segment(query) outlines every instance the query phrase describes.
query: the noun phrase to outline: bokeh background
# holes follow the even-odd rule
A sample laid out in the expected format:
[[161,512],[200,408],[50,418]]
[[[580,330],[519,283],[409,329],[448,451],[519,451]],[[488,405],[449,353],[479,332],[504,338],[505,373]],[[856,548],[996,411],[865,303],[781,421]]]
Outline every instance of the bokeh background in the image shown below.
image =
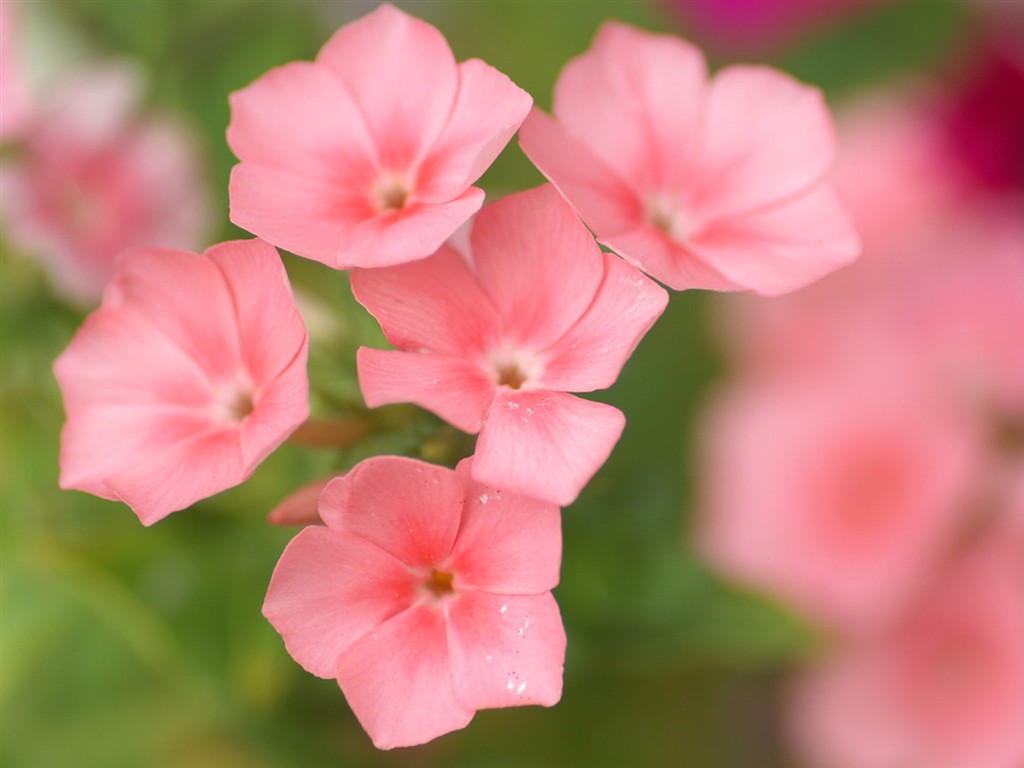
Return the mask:
[[[9,218],[1,237],[0,330],[2,633],[0,648],[0,763],[8,767],[272,768],[279,766],[688,766],[692,768],[791,768],[798,765],[781,727],[784,681],[827,643],[824,633],[782,601],[720,575],[699,556],[692,540],[701,505],[698,429],[712,394],[733,376],[720,325],[729,304],[702,291],[674,294],[668,310],[639,348],[614,387],[596,396],[624,410],[629,426],[610,461],[562,518],[565,544],[559,599],[569,639],[564,698],[557,707],[480,712],[468,728],[421,747],[388,753],[374,751],[333,682],[310,677],[296,665],[259,611],[273,567],[294,530],[267,525],[266,513],[298,486],[373,453],[397,452],[450,461],[469,448],[437,421],[412,409],[391,409],[371,417],[361,412],[354,372],[355,348],[382,343],[374,322],[351,300],[345,276],[286,254],[285,261],[312,329],[311,372],[315,413],[349,416],[369,432],[341,450],[286,443],[244,484],[144,529],[126,507],[57,488],[61,401],[50,367],[90,307],[59,292],[34,249],[14,240]],[[436,1],[395,3],[443,31],[459,60],[478,56],[507,74],[548,110],[557,73],[567,60],[585,50],[602,20],[618,19],[652,30],[679,33],[705,48],[714,67],[741,60],[770,63],[822,88],[835,108],[913,76],[954,90],[968,82],[999,3],[907,0],[849,3],[610,1]],[[40,101],[57,92],[61,79],[103,60],[131,61],[145,75],[140,111],[170,116],[192,136],[199,156],[207,226],[201,245],[247,236],[228,222],[227,179],[234,160],[223,138],[229,118],[227,96],[278,64],[312,57],[338,26],[370,10],[375,3],[290,0],[5,0],[3,67],[19,68]],[[480,182],[491,200],[543,181],[513,142]],[[18,161],[17,140],[4,143],[2,162]]]

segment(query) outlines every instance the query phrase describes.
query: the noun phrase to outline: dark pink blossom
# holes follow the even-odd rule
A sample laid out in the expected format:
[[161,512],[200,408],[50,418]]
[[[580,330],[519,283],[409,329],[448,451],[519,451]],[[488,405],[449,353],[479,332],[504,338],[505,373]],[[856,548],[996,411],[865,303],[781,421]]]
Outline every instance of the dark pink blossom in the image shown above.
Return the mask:
[[666,292],[613,254],[602,253],[579,221],[550,185],[508,197],[487,207],[475,219],[469,239],[471,254],[461,254],[447,245],[427,260],[393,268],[353,271],[352,284],[356,298],[377,318],[396,352],[362,348],[358,352],[359,381],[368,406],[412,401],[468,433],[480,432],[473,467],[474,478],[489,485],[565,505],[571,502],[609,455],[624,426],[624,416],[614,407],[566,394],[610,387],[636,345],[667,305]]
[[149,248],[126,254],[104,295],[102,306],[90,315],[54,365],[68,417],[62,433],[60,487],[83,490],[104,498],[124,501],[146,526],[203,498],[242,482],[307,416],[306,333],[294,303],[283,266],[275,250],[260,240],[227,242],[208,249],[203,255],[166,249]]
[[675,37],[644,32],[614,21],[602,25],[590,50],[567,64],[559,77],[554,94],[554,120],[534,108],[522,127],[519,143],[528,156],[555,185],[603,243],[672,289],[705,288],[779,294],[802,286],[855,259],[860,247],[846,212],[825,179],[835,155],[833,123],[820,92],[768,67],[734,66],[722,70],[708,83],[705,60],[698,49]]
[[429,256],[482,205],[484,190],[471,186],[516,132],[533,100],[501,73],[476,58],[458,64],[439,30],[385,3],[368,15],[341,28],[324,46],[314,62],[295,62],[273,70],[231,97],[232,118],[226,138],[241,162],[231,171],[231,221],[279,246],[339,269],[393,265]]
[[879,4],[880,0],[664,0],[699,37],[732,49],[743,50],[759,49],[778,46],[808,34],[817,28],[830,26],[871,6]]
[[453,470],[402,457],[375,457],[328,484],[320,498],[320,515],[327,526],[308,526],[288,545],[275,570],[262,611],[283,637],[290,654],[308,671],[323,678],[336,678],[351,707],[376,746],[382,749],[419,744],[468,724],[476,710],[532,704],[551,706],[560,699],[566,639],[559,611],[550,590],[558,584],[561,551],[560,517],[558,507],[493,489],[471,479],[469,459]]

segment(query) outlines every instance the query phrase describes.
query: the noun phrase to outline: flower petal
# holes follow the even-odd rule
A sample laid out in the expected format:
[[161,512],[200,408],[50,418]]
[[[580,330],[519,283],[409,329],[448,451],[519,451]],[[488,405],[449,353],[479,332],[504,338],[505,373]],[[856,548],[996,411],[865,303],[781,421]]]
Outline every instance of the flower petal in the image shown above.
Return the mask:
[[[195,361],[212,380],[232,381],[236,378],[239,353],[238,327],[232,302],[222,274],[213,262],[203,256],[183,251],[159,248],[147,248],[128,254],[120,260],[115,278],[104,293],[103,308],[130,305],[145,308],[145,314],[149,321]],[[197,306],[203,308],[202,314],[196,311]]]
[[474,480],[503,491],[518,493],[564,506],[573,502],[583,487],[609,456],[625,425],[625,418],[618,409],[605,404],[586,400],[562,392],[501,390],[498,394],[478,438],[472,473]]
[[694,180],[691,203],[698,218],[706,220],[744,212],[762,206],[780,202],[807,189],[819,181],[835,160],[834,128],[821,92],[769,67],[731,66],[719,72],[712,83],[703,153]]
[[550,592],[529,596],[496,595],[478,591],[470,591],[449,602],[448,637],[456,698],[464,707],[476,709],[529,705],[553,706],[561,699],[566,637],[558,607]]
[[860,244],[850,218],[830,187],[819,185],[808,192],[784,204],[721,222],[696,236],[687,244],[691,251],[735,283],[760,294],[777,295],[797,289],[854,260],[860,252]]
[[320,515],[328,527],[355,535],[375,544],[409,566],[434,568],[448,557],[460,523],[464,492],[462,483],[450,469],[403,457],[379,456],[362,461],[347,474],[329,483],[320,497]]
[[474,434],[479,431],[495,393],[495,386],[480,366],[458,358],[441,355],[371,349],[363,347],[358,350],[357,359],[360,387],[368,407],[372,408],[393,403],[413,403],[433,413],[464,432]]
[[273,379],[296,363],[295,358],[306,351],[306,330],[298,311],[283,264],[276,250],[264,241],[255,239],[226,242],[209,248],[204,254],[220,269],[233,303],[237,326],[240,330],[241,356],[247,370],[254,380],[265,382]]
[[454,694],[444,614],[434,606],[419,605],[396,616],[352,645],[341,657],[337,678],[351,708],[377,748],[384,749],[421,744],[467,725],[476,712],[458,701]]
[[243,464],[248,474],[260,463],[309,417],[308,379],[306,368],[306,348],[304,343],[299,352],[292,360],[288,368],[279,374],[273,381],[257,388],[253,396],[253,411],[241,421],[241,443]]
[[275,568],[263,607],[263,614],[283,637],[289,653],[306,670],[322,678],[332,678],[337,675],[340,656],[355,642],[410,606],[416,597],[414,577],[402,563],[369,542],[347,533],[318,526],[311,526],[302,530],[288,545]]
[[614,171],[600,159],[578,138],[568,133],[565,128],[535,107],[523,123],[519,136],[520,147],[538,169],[545,175],[592,230],[602,236],[633,229],[644,222],[644,210],[638,193]]
[[633,267],[611,254],[604,254],[605,276],[593,302],[576,325],[549,350],[543,374],[544,385],[549,388],[573,392],[583,392],[607,388],[613,384],[622,368],[640,341],[667,306],[668,296],[664,290]]
[[582,139],[597,156],[638,189],[646,192],[674,190],[689,180],[702,137],[706,92],[706,66],[700,50],[674,36],[651,34],[617,22],[603,23],[589,51],[566,64],[555,86],[554,114],[570,133]]
[[729,280],[714,268],[695,255],[691,249],[672,240],[662,231],[652,226],[643,226],[612,236],[600,238],[600,242],[612,249],[627,261],[674,290],[703,289],[726,291],[738,290],[741,286]]
[[389,268],[369,270],[357,269],[352,272],[351,283],[354,296],[378,321],[389,341],[401,349],[411,351],[425,349],[441,354],[464,356],[467,351],[482,351],[497,332],[494,307],[461,255],[447,247],[442,247],[429,259]]
[[511,344],[543,349],[563,335],[580,317],[590,304],[603,276],[601,253],[592,237],[573,212],[552,187],[546,186],[512,195],[488,206],[476,217],[471,234],[472,257],[484,289],[489,293],[505,324],[505,338]]
[[415,192],[415,199],[427,201],[443,201],[460,194],[488,168],[517,130],[531,107],[532,97],[513,83],[507,76],[480,60],[474,59],[459,63],[459,89],[451,116],[419,171]]
[[171,404],[147,403],[114,403],[68,405],[70,416],[64,426],[61,437],[60,486],[65,489],[81,490],[112,500],[121,499],[107,484],[110,477],[125,468],[137,465],[140,457],[159,455],[172,450],[174,446],[208,430],[211,426],[211,420],[205,411]]
[[333,266],[339,269],[358,267],[384,267],[425,258],[441,247],[447,239],[477,211],[483,203],[484,191],[475,187],[470,187],[457,197],[448,201],[433,203],[413,201],[401,210],[383,212],[361,222],[348,236]]
[[461,461],[456,471],[466,484],[466,497],[460,529],[451,553],[451,567],[458,575],[459,588],[482,589],[492,593],[509,594],[538,594],[553,589],[558,583],[561,558],[561,516],[558,506],[516,494],[504,492],[471,480],[472,460]]
[[[164,451],[154,450],[154,445],[145,445],[142,460],[124,465],[105,482],[116,496],[130,506],[144,525],[150,525],[171,513],[185,508],[198,501],[241,483],[250,474],[241,464],[238,429],[230,427],[210,427],[205,431],[196,433],[172,444]],[[190,431],[188,421],[180,432]]]
[[143,314],[133,307],[120,307],[94,313],[86,319],[67,348],[54,362],[54,371],[62,391],[66,411],[71,415],[78,406],[101,404],[128,405],[161,405],[203,409],[210,401],[211,383],[195,358],[176,344]]
[[327,66],[352,94],[378,143],[382,167],[405,171],[426,153],[444,126],[452,109],[458,85],[458,71],[454,57],[443,35],[435,27],[388,4],[382,4],[376,10],[340,28],[323,47],[317,57],[317,63]]
[[271,70],[245,88],[230,95],[231,120],[227,130],[227,143],[241,162],[271,167],[339,186],[357,186],[369,193],[379,166],[375,142],[352,95],[327,68],[310,62],[294,62]]
[[339,255],[352,231],[369,216],[374,215],[369,199],[322,178],[302,177],[287,170],[242,162],[232,169],[229,182],[230,218],[232,223],[286,250],[337,268]]

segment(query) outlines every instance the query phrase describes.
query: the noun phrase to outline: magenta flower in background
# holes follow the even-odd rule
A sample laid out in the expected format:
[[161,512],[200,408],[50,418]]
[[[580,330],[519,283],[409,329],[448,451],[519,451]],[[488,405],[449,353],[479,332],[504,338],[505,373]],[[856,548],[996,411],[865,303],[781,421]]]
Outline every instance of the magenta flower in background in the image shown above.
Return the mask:
[[89,68],[63,80],[37,108],[20,140],[19,151],[0,166],[0,190],[4,203],[0,216],[13,247],[42,260],[55,287],[68,298],[93,305],[114,274],[116,257],[128,249],[146,246],[193,248],[199,245],[208,220],[208,201],[196,145],[182,126],[164,116],[140,117],[137,113],[143,90],[141,74],[128,64],[120,63]]
[[818,27],[827,26],[869,6],[878,4],[880,0],[663,0],[702,40],[734,49],[746,50],[767,48],[787,42]]
[[558,507],[493,489],[472,480],[468,458],[455,471],[403,457],[374,457],[327,485],[320,499],[320,514],[327,526],[308,526],[291,541],[276,567],[262,612],[283,636],[290,654],[308,671],[323,678],[336,678],[354,713],[379,749],[420,744],[467,725],[478,709],[534,704],[552,706],[560,699],[566,639],[558,608],[550,591],[558,584],[561,555],[560,515]]
[[511,196],[487,207],[475,218],[470,236],[471,253],[462,255],[447,245],[426,261],[385,269],[353,271],[352,285],[355,296],[379,322],[396,352],[362,348],[358,352],[359,381],[369,407],[398,402],[413,402],[469,433],[480,432],[473,465],[473,478],[491,486],[564,505],[571,503],[608,456],[624,428],[624,416],[615,407],[566,394],[610,387],[631,353],[668,303],[665,291],[614,255],[601,252],[579,220],[549,185]]
[[931,585],[904,617],[879,635],[852,640],[798,678],[790,708],[790,728],[793,741],[811,765],[838,768],[898,768],[909,766],[933,768],[1017,768],[1024,763],[1024,590],[1019,551],[1011,554],[995,540],[978,544]]
[[146,526],[207,496],[238,484],[307,417],[306,333],[294,303],[284,268],[275,250],[260,240],[227,242],[208,249],[204,255],[153,247],[125,255],[104,295],[102,306],[89,316],[54,365],[68,417],[62,432],[60,486],[127,503]]
[[241,162],[232,171],[230,185],[231,221],[280,247],[339,269],[393,265],[429,256],[482,205],[484,190],[470,186],[487,168],[522,123],[533,99],[498,71],[476,58],[457,64],[442,34],[432,26],[385,4],[368,15],[341,28],[323,47],[315,62],[295,62],[273,70],[231,97],[232,116],[227,135],[229,144]]
[[796,289],[855,259],[860,247],[847,214],[825,179],[835,157],[834,129],[821,93],[770,67],[729,66],[708,82],[705,60],[699,50],[677,38],[642,31],[610,21],[602,26],[590,50],[566,64],[555,86],[553,120],[534,108],[520,131],[520,146],[573,206],[602,243],[673,289],[704,288],[777,294]]
[[976,60],[965,65],[970,74],[959,90],[952,95],[946,122],[951,152],[962,162],[980,184],[993,189],[1024,194],[1024,51],[1024,18],[1012,19],[1009,14],[982,49]]

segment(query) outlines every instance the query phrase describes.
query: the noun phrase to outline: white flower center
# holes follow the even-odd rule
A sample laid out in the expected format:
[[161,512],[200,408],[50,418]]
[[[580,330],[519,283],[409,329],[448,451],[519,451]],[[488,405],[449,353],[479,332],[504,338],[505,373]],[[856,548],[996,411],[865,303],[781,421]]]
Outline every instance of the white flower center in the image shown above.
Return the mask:
[[687,213],[678,200],[661,194],[652,196],[648,199],[645,208],[645,219],[648,224],[662,231],[671,239],[676,242],[683,242],[694,234],[700,227],[700,222],[693,216]]
[[503,347],[489,353],[486,367],[489,371],[495,384],[499,387],[503,386],[518,390],[537,382],[542,372],[543,367],[541,362],[535,354],[521,350]]
[[253,387],[246,382],[239,382],[221,387],[216,393],[214,400],[214,411],[219,418],[230,422],[240,423],[254,411],[255,405]]
[[378,212],[396,211],[404,208],[412,191],[411,186],[403,175],[393,172],[384,172],[377,180],[372,191],[373,202]]

